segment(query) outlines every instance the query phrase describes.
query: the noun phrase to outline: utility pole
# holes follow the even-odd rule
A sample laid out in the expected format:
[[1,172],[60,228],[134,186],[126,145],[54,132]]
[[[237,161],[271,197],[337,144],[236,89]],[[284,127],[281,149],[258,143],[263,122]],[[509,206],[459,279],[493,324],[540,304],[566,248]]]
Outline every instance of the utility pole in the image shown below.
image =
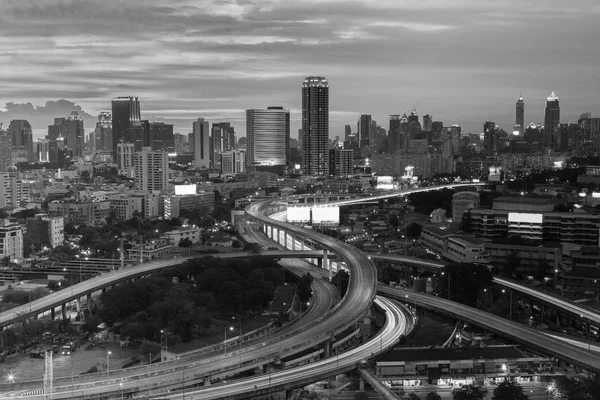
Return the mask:
[[50,351],[46,350],[44,356],[45,361],[44,382],[44,396],[47,400],[52,398],[53,384],[53,365],[52,356],[53,354],[51,350]]

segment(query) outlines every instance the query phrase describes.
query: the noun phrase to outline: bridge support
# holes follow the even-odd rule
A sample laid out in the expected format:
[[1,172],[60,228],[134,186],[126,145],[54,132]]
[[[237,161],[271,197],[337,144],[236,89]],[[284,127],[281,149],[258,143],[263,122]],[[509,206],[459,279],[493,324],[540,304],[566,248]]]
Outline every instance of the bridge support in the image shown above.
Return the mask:
[[293,390],[291,389],[286,389],[285,393],[286,399],[287,400],[292,400],[293,398]]
[[92,294],[90,293],[88,293],[86,297],[86,305],[87,309],[91,312],[92,310]]
[[295,234],[289,234],[289,235],[291,238],[292,242],[291,249],[292,251],[296,250],[296,241]]
[[78,299],[77,297],[76,303],[77,307],[77,311],[80,312],[81,310],[81,297],[79,297]]
[[55,320],[55,309],[54,307],[50,310],[51,312],[51,320]]
[[61,309],[62,319],[65,320],[67,319],[66,310],[66,305],[64,302],[61,306]]
[[360,391],[364,391],[365,389],[365,381],[363,377],[361,376],[359,379],[359,389]]
[[331,339],[330,339],[323,343],[323,345],[324,357],[326,358],[330,357],[331,353]]
[[324,249],[323,252],[323,268],[327,269],[329,272],[329,280],[331,283],[332,279],[332,271],[331,264],[328,260],[328,251]]

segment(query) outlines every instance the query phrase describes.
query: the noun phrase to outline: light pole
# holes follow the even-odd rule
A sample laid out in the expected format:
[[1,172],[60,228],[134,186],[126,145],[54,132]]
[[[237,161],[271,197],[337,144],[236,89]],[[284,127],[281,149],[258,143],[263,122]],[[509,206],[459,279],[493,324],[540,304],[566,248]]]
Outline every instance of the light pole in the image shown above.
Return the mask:
[[[301,301],[300,303],[300,329],[302,329],[302,313],[303,315],[302,307],[303,303]],[[306,302],[307,310],[310,305],[310,302]]]
[[165,336],[165,352],[168,352],[168,336],[166,331],[164,330],[159,331],[161,332],[161,338],[163,333]]
[[121,400],[123,400],[124,396],[123,395],[123,383],[121,382],[120,381],[119,385],[121,392]]
[[[448,300],[451,300],[450,291],[451,285],[450,287],[451,282],[450,277],[450,273],[448,273],[448,280],[447,278],[448,284]],[[443,275],[444,277],[445,273],[443,270],[441,273],[442,277]]]
[[242,358],[242,322],[241,318],[237,317],[232,317],[232,321],[233,320],[237,319],[239,322],[239,336],[240,354],[240,360],[239,365],[241,368]]
[[[489,290],[490,294],[490,313],[492,313],[493,297],[493,289],[491,289]],[[487,288],[482,291],[487,292]]]
[[[512,290],[509,289],[509,320],[512,321]],[[506,293],[506,290],[504,289],[502,289],[502,293]],[[542,318],[543,320],[543,316],[542,314]]]
[[[226,336],[228,328],[226,327],[225,326],[224,333],[224,356],[226,353],[226,346],[227,348],[226,339],[227,341]],[[232,331],[233,331],[233,327],[229,327],[229,330]]]
[[106,355],[107,363],[107,371],[106,369],[107,374],[106,375],[108,380],[109,374],[109,357],[112,353],[111,351],[107,351],[107,357]]

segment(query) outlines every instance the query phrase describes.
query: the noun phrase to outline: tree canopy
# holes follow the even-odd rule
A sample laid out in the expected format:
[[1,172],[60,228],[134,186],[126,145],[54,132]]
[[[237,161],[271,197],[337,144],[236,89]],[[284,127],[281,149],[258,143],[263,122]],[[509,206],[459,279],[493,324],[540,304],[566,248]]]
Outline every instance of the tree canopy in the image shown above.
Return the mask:
[[514,380],[505,380],[498,385],[494,390],[492,400],[527,400],[528,396],[524,394],[523,387],[519,383]]
[[442,269],[443,274],[437,279],[437,290],[440,296],[474,307],[477,305],[477,301],[481,288],[485,288],[490,286],[492,282],[492,275],[486,266],[477,264],[465,263],[454,263],[446,266]]

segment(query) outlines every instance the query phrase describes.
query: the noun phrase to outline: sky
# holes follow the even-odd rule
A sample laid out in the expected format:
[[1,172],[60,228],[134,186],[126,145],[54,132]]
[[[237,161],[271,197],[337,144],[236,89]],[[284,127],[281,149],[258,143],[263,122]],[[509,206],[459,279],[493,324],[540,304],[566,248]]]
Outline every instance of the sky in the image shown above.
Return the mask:
[[131,95],[139,97],[143,118],[174,123],[176,132],[189,133],[192,119],[203,117],[212,122],[231,121],[240,137],[245,135],[245,109],[281,106],[291,110],[292,137],[296,137],[301,119],[301,87],[304,76],[326,76],[330,85],[330,137],[343,136],[344,124],[351,124],[354,132],[359,114],[369,114],[386,129],[389,115],[410,112],[415,106],[420,116],[427,113],[447,125],[460,124],[465,132],[480,133],[484,122],[491,120],[510,132],[515,119],[515,104],[520,92],[525,100],[525,122],[543,122],[544,99],[554,90],[561,101],[561,122],[575,121],[584,111],[600,117],[600,80],[597,73],[600,62],[600,4],[595,0],[179,0],[0,0],[0,106],[0,120],[7,124],[15,115],[30,114],[37,137],[44,134],[53,117],[62,117],[50,105],[64,98],[92,116],[110,109],[110,98]]

